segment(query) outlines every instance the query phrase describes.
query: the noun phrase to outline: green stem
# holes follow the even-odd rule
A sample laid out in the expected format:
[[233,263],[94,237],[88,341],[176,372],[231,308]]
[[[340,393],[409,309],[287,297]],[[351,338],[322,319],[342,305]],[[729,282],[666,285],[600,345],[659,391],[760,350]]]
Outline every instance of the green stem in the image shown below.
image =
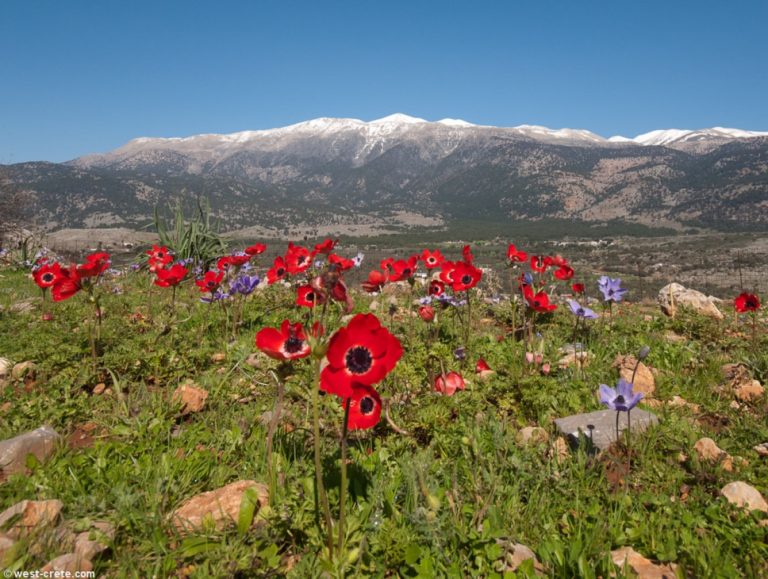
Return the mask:
[[345,404],[344,420],[343,424],[341,442],[341,480],[339,506],[340,509],[339,514],[338,545],[339,553],[342,553],[345,535],[345,508],[347,489],[347,443],[348,425],[351,399],[347,398]]
[[331,516],[329,504],[323,482],[320,443],[319,412],[320,364],[320,359],[314,362],[314,374],[315,378],[312,385],[313,421],[314,457],[316,480],[316,499],[322,506],[327,532],[327,543],[330,558],[333,558],[334,545],[333,534],[333,524]]

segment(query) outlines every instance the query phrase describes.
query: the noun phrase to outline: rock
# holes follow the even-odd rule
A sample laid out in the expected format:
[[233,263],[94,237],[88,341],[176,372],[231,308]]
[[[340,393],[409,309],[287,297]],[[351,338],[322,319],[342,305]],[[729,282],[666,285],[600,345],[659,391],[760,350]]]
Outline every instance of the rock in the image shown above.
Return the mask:
[[549,452],[548,456],[558,461],[562,461],[568,458],[569,454],[569,447],[564,437],[560,436],[555,439],[552,445]]
[[742,402],[751,402],[760,398],[764,395],[765,389],[758,380],[748,380],[734,387],[734,396]]
[[7,552],[12,549],[16,542],[15,540],[8,536],[0,532],[0,562],[2,562]]
[[686,337],[676,333],[672,331],[666,331],[663,337],[665,341],[676,344],[680,343],[684,343],[688,341]]
[[705,437],[698,440],[694,445],[694,449],[699,459],[706,462],[711,462],[720,463],[724,470],[732,473],[733,467],[733,458],[727,453],[718,447],[713,439]]
[[186,415],[193,413],[199,412],[204,408],[206,399],[209,395],[207,391],[201,388],[196,386],[192,383],[184,383],[175,390],[172,396],[173,401],[182,405],[181,414]]
[[768,513],[768,504],[759,491],[747,483],[740,481],[728,483],[720,492],[731,504],[750,510],[757,510]]
[[89,572],[93,571],[93,565],[89,560],[75,553],[70,553],[60,556],[46,564],[40,571],[52,574],[47,576],[54,577],[53,573],[61,573],[55,576],[74,576],[78,573]]
[[220,363],[225,361],[226,359],[226,354],[222,352],[217,352],[219,353],[214,353],[211,357],[211,361],[214,363]]
[[580,351],[578,352],[569,352],[558,360],[557,365],[559,368],[564,369],[571,366],[586,367],[589,365],[590,360],[593,356],[589,351]]
[[768,457],[768,442],[754,446],[753,448],[760,456],[764,457]]
[[700,412],[700,404],[691,403],[679,396],[675,395],[672,399],[667,402],[667,405],[674,408],[687,408],[696,413]]
[[517,443],[523,445],[536,444],[540,444],[548,442],[549,438],[547,431],[543,428],[538,426],[534,427],[529,427],[524,428],[519,431],[516,437]]
[[504,555],[500,571],[507,573],[517,571],[520,566],[526,561],[532,560],[534,571],[537,575],[543,573],[544,568],[538,560],[532,550],[525,545],[501,539],[497,539],[495,543],[503,549]]
[[13,438],[0,442],[0,481],[10,475],[21,472],[26,471],[26,459],[29,454],[33,455],[40,461],[45,460],[54,450],[61,437],[51,426],[43,426],[35,430],[25,433]]
[[654,563],[640,554],[630,547],[623,547],[611,552],[611,556],[614,564],[623,569],[630,569],[637,575],[638,579],[675,579],[677,566],[672,563],[664,565]]
[[369,305],[369,310],[372,311],[377,311],[379,308],[379,304],[378,300],[372,300]]
[[678,308],[682,306],[690,309],[700,314],[720,320],[725,318],[715,304],[715,298],[706,295],[698,291],[686,288],[680,284],[676,283],[672,283],[660,289],[658,296],[658,302],[664,314],[671,317],[675,316]]
[[91,539],[91,533],[87,532],[78,534],[75,540],[75,554],[80,556],[85,559],[92,560],[100,553],[106,551],[109,547],[108,545],[100,541]]
[[739,410],[741,407],[741,405],[736,400],[732,400],[729,405],[730,408],[735,410]]
[[205,521],[210,521],[217,530],[221,530],[229,526],[237,523],[242,499],[246,489],[255,488],[260,508],[267,506],[269,499],[269,492],[266,486],[251,480],[244,480],[235,482],[218,489],[198,495],[184,502],[171,516],[172,523],[178,532],[183,535],[193,531],[203,530]]
[[[647,399],[652,396],[656,388],[654,376],[651,369],[642,362],[638,362],[634,356],[630,355],[618,355],[615,359],[612,367],[619,368],[620,377],[626,381],[633,383],[633,390],[636,392],[642,392]],[[637,373],[633,372],[637,363]]]
[[104,383],[98,383],[94,388],[92,392],[95,395],[101,395],[106,389],[106,384]]
[[29,380],[31,381],[35,379],[36,371],[36,364],[31,361],[24,361],[26,362],[17,363],[13,368],[11,374],[12,378],[17,381],[25,381]]
[[0,513],[0,528],[4,527],[12,518],[21,517],[5,532],[10,538],[17,539],[26,535],[31,531],[51,525],[57,521],[63,507],[62,501],[54,500],[33,501],[24,500]]
[[12,363],[8,359],[4,358],[0,358],[0,380],[7,378],[11,371],[12,367]]
[[509,570],[514,571],[518,569],[526,560],[534,560],[534,568],[540,567],[540,564],[536,557],[534,552],[528,547],[519,543],[517,543],[512,546],[513,549],[507,558]]
[[[599,450],[606,450],[616,439],[615,427],[616,423],[616,412],[609,410],[601,410],[593,412],[556,419],[555,423],[560,433],[572,444],[578,444],[585,438],[595,447]],[[631,428],[633,433],[638,433],[644,431],[651,425],[658,424],[658,418],[652,413],[635,407],[631,412]],[[619,412],[619,427],[620,433],[627,429],[628,423],[626,412]]]
[[722,365],[720,369],[722,375],[725,380],[737,380],[738,382],[742,382],[747,379],[751,378],[749,370],[744,364],[738,363],[730,363]]
[[259,352],[250,353],[245,360],[246,365],[253,368],[259,368],[261,365],[261,357]]
[[28,313],[32,311],[36,308],[36,302],[39,300],[31,299],[18,301],[12,304],[6,310],[12,313]]

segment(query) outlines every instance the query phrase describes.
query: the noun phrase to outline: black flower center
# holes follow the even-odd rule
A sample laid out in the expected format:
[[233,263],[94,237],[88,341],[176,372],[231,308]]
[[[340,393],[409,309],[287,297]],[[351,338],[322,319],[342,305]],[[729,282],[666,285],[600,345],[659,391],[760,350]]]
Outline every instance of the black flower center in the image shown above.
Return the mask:
[[751,308],[757,308],[757,302],[755,299],[751,298],[746,298],[745,303],[746,307]]
[[614,402],[617,404],[625,404],[625,399],[622,395],[618,395],[615,400]]
[[297,260],[297,264],[300,266],[304,264],[307,260],[308,259],[307,256],[305,256],[301,255],[303,256],[299,256]]
[[55,276],[51,273],[44,273],[42,277],[42,281],[46,283],[49,283],[53,281],[54,277]]
[[285,342],[284,348],[287,353],[292,354],[299,352],[303,349],[304,344],[303,340],[295,336],[290,336]]
[[411,269],[409,268],[407,268],[403,270],[403,275],[407,277],[408,275],[409,277],[411,273]]
[[305,295],[305,299],[309,302],[315,302],[315,296],[314,292],[309,292]]
[[214,281],[210,281],[206,282],[206,287],[210,289],[212,289],[216,287],[216,282]]
[[370,370],[373,360],[372,356],[369,350],[362,346],[357,346],[348,350],[345,359],[346,365],[350,372],[357,374],[363,374]]
[[283,268],[278,268],[276,272],[277,276],[280,277],[284,275],[286,270]]
[[472,276],[468,274],[465,274],[461,279],[462,284],[467,285],[472,282]]
[[375,402],[372,397],[368,396],[364,396],[360,401],[359,405],[361,413],[365,415],[372,413],[375,407]]

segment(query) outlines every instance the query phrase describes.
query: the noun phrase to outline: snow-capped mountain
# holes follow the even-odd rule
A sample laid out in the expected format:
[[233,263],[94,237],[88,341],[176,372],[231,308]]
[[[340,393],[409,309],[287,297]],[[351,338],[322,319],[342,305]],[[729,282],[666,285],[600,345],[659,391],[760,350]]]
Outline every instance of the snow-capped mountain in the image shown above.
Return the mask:
[[243,131],[229,134],[203,134],[186,137],[155,138],[149,137],[136,138],[112,152],[102,155],[91,155],[77,159],[73,163],[80,166],[104,165],[148,149],[169,150],[206,155],[211,159],[219,159],[232,154],[233,150],[251,148],[272,150],[284,148],[294,141],[310,137],[324,139],[342,136],[358,138],[359,151],[355,158],[360,159],[369,153],[387,147],[387,141],[399,139],[422,139],[438,143],[441,150],[449,149],[461,139],[485,136],[526,139],[555,144],[578,146],[601,146],[622,145],[665,146],[684,149],[706,144],[718,144],[731,140],[768,136],[768,132],[760,132],[718,127],[698,130],[667,129],[651,131],[632,138],[617,136],[606,138],[587,130],[566,128],[558,129],[526,124],[513,127],[481,126],[459,119],[447,118],[433,122],[399,113],[368,122],[351,118],[318,118],[279,128]]
[[403,214],[445,222],[460,220],[525,220],[556,217],[584,221],[623,220],[647,225],[768,228],[768,134],[727,128],[652,131],[631,139],[617,135],[608,139],[584,129],[550,129],[542,126],[492,127],[449,118],[433,121],[396,114],[368,122],[346,118],[319,118],[280,128],[166,138],[140,137],[108,153],[85,156],[65,164],[27,163],[3,168],[7,180],[35,195],[40,218],[56,226],[146,224],[155,205],[174,198],[208,197],[227,225],[233,229],[257,224],[274,228],[286,223],[334,224],[343,216],[360,223]]

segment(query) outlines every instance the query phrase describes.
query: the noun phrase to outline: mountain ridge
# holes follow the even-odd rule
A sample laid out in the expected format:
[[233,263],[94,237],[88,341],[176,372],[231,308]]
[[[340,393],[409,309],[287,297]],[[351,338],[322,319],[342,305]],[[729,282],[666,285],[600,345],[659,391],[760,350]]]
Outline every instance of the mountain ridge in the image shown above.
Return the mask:
[[208,197],[216,214],[228,229],[249,228],[273,232],[299,227],[303,232],[364,223],[373,231],[445,226],[465,219],[476,222],[531,221],[554,218],[593,223],[616,221],[653,227],[768,230],[768,137],[755,132],[718,128],[696,131],[669,130],[641,135],[647,144],[609,141],[588,131],[568,129],[555,130],[529,125],[509,129],[475,126],[454,118],[433,122],[397,114],[367,123],[354,119],[316,119],[277,129],[165,139],[138,138],[109,153],[85,156],[63,164],[24,163],[2,167],[0,181],[31,194],[38,218],[50,228],[147,225],[157,204]]

